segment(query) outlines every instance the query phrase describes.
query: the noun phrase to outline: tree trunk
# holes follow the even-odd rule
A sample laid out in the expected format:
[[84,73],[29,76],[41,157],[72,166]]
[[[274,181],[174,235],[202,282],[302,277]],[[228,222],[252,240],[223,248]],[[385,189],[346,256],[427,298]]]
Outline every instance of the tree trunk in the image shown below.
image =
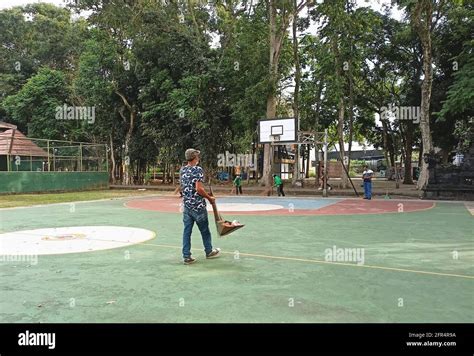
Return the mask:
[[[336,36],[338,35],[333,35],[331,39],[331,46],[334,57],[335,63],[335,74],[339,87],[339,93],[336,93],[339,95],[338,112],[338,123],[337,127],[339,147],[340,157],[341,161],[342,160],[341,164],[344,164],[344,158],[345,154],[344,145],[344,104],[343,81],[343,77],[341,71],[341,67],[338,43]],[[341,187],[345,189],[347,186],[347,177],[345,173],[344,169],[342,169],[341,178]]]
[[[344,125],[344,101],[342,97],[342,95],[339,100],[338,119],[338,138],[340,150],[339,148],[341,163],[342,164],[344,164],[345,151],[344,146],[344,133],[343,129]],[[343,189],[347,188],[348,183],[348,179],[344,169],[342,169],[341,174],[341,186]]]
[[306,177],[306,172],[307,158],[306,151],[307,145],[303,145],[301,148],[300,152],[301,160],[300,173],[300,177],[303,181]]
[[[276,117],[276,112],[277,98],[276,100],[277,91],[279,68],[279,60],[282,46],[286,33],[291,12],[286,9],[282,12],[280,24],[278,23],[277,18],[276,0],[268,0],[269,30],[269,89],[267,99],[266,119],[272,119]],[[264,144],[264,155],[263,170],[261,184],[270,188],[272,185],[273,148],[270,144]]]
[[307,157],[306,162],[306,168],[305,177],[308,178],[309,178],[310,162],[310,158],[311,146],[307,146],[306,153]]
[[[323,85],[321,79],[318,84],[317,91],[316,101],[315,124],[316,137],[318,141],[320,138],[318,133],[319,127],[320,110],[322,97],[321,99],[322,89]],[[317,142],[315,145],[315,187],[318,188],[320,182],[318,174],[319,156],[319,148]],[[311,153],[308,153],[308,158],[310,154]],[[309,174],[308,172],[307,175]]]
[[[414,27],[420,39],[423,53],[423,68],[424,76],[421,87],[421,109],[420,128],[423,147],[423,151],[428,154],[433,151],[432,140],[430,128],[430,103],[432,87],[432,65],[431,30],[433,10],[433,5],[431,0],[419,0],[416,4],[413,12],[412,19]],[[422,158],[421,163],[420,176],[417,185],[417,189],[424,189],[428,182],[428,166]]]
[[[277,14],[274,0],[269,0],[269,79],[269,93],[267,99],[266,118],[269,119],[275,118],[276,114],[276,90],[278,69],[277,54],[279,50],[277,38],[277,23],[276,18]],[[264,153],[263,172],[261,184],[268,187],[272,187],[273,146],[269,144],[264,144]]]
[[125,139],[124,148],[124,152],[123,173],[123,178],[122,184],[126,185],[130,185],[131,183],[130,164],[129,149],[130,137],[127,132],[127,134]]
[[114,184],[116,183],[115,175],[116,165],[114,153],[114,149],[113,142],[112,133],[109,134],[110,144],[110,153],[112,165],[111,168],[111,183]]
[[[124,142],[125,148],[124,147],[125,160],[124,165],[123,184],[127,185],[131,185],[132,184],[131,161],[129,154],[129,149],[132,135],[133,127],[134,126],[130,126],[125,138],[125,144]],[[133,113],[130,114],[131,118],[130,120],[133,125],[135,114]]]
[[387,163],[387,169],[389,170],[395,166],[395,155],[393,141],[392,137],[390,135],[390,125],[389,121],[385,119],[381,119],[381,121],[383,129],[383,135],[384,149],[386,157]]
[[[295,10],[294,12],[292,28],[293,32],[293,56],[295,68],[295,80],[294,99],[293,108],[294,116],[298,123],[298,132],[299,130],[299,95],[301,72],[301,68],[299,58],[298,44],[297,31],[297,26],[298,12]],[[298,144],[296,148],[294,170],[293,174],[292,185],[295,186],[300,174],[300,152]],[[294,9],[298,8],[297,7],[297,0],[294,0],[293,3]]]
[[[131,161],[129,155],[129,149],[135,123],[137,112],[135,105],[131,105],[123,94],[116,90],[116,94],[121,98],[125,108],[128,110],[129,114],[128,124],[129,124],[125,139],[124,148],[124,157],[125,161],[123,165],[124,165],[123,184],[127,185],[131,185],[131,172],[130,174]],[[126,117],[122,110],[119,110],[119,113],[124,121],[127,122]]]
[[413,122],[409,121],[408,120],[407,125],[405,132],[405,171],[403,184],[413,184],[412,173],[412,160],[413,138],[413,133],[414,127]]
[[423,144],[421,141],[419,149],[418,165],[419,169],[421,169],[421,165],[423,160],[423,155],[424,151],[423,148]]
[[351,156],[352,145],[353,137],[353,131],[354,111],[353,113],[354,107],[353,82],[352,73],[352,63],[353,62],[349,61],[349,109],[348,113],[349,119],[349,129],[348,156],[347,171],[350,172]]
[[136,184],[142,184],[142,181],[140,176],[141,168],[141,161],[140,159],[135,161],[136,163],[136,175],[137,179],[136,182],[133,178],[132,181]]

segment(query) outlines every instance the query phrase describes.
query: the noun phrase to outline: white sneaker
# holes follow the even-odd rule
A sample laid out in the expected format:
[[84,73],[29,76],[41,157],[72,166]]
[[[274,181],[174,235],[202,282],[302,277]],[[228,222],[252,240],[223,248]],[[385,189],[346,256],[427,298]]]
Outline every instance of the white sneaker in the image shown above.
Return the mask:
[[214,249],[208,254],[206,256],[207,259],[210,259],[219,257],[221,249],[220,248],[216,248]]

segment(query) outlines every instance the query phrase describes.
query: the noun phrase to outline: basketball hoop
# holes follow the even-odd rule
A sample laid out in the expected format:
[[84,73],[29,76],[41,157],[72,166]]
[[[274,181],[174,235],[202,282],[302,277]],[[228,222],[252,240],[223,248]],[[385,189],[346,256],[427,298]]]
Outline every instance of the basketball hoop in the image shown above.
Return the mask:
[[267,119],[259,120],[258,125],[258,139],[260,144],[264,144],[279,145],[283,144],[290,143],[297,141],[297,119],[293,118],[284,118],[271,118]]
[[269,137],[272,144],[276,143],[274,142],[279,142],[280,140],[280,135],[278,134],[271,134]]

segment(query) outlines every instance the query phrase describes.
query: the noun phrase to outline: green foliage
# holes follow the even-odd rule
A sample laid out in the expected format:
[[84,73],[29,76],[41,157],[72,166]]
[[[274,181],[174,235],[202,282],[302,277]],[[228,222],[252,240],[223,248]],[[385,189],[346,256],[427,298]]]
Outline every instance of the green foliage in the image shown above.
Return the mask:
[[56,108],[61,107],[65,104],[68,97],[68,89],[65,76],[62,72],[45,68],[41,68],[37,74],[29,79],[19,92],[6,98],[3,105],[12,122],[18,124],[26,132],[27,127],[30,136],[39,138],[56,139],[68,139],[69,134],[75,123],[71,123],[71,121],[59,120],[56,117]]
[[[146,165],[155,163],[180,164],[186,147],[196,147],[202,151],[203,165],[213,169],[217,162],[217,155],[226,151],[246,153],[257,140],[257,121],[265,116],[268,93],[273,89],[279,99],[277,113],[285,116],[293,113],[293,89],[295,73],[290,32],[284,36],[276,86],[272,84],[269,72],[269,27],[268,2],[215,0],[208,5],[193,1],[130,1],[76,0],[65,9],[42,3],[0,11],[0,120],[17,124],[21,130],[37,137],[112,143],[119,165],[127,150],[133,166],[145,170]],[[422,59],[419,41],[410,24],[410,12],[417,1],[399,1],[405,10],[406,17],[399,21],[348,0],[314,2],[298,19],[299,39],[298,52],[302,68],[299,107],[301,129],[321,131],[328,127],[331,142],[337,142],[337,123],[339,99],[343,99],[345,112],[344,123],[345,140],[365,141],[379,147],[384,145],[382,130],[374,130],[376,113],[389,104],[419,106],[421,98]],[[463,135],[472,119],[474,63],[472,56],[472,31],[473,5],[446,1],[446,10],[433,30],[433,61],[435,65],[432,98],[434,144],[448,151],[468,142]],[[395,121],[386,123],[385,131],[389,133],[389,146],[399,155],[409,132],[413,134],[413,147],[419,146],[420,130],[415,126]],[[55,107],[64,105],[95,106],[96,120],[92,126],[84,122],[55,120]],[[291,11],[292,3],[276,1],[279,26],[284,11]],[[89,10],[88,20],[72,18],[71,12]],[[336,72],[336,63],[341,66],[340,76]],[[353,114],[351,124],[349,118],[350,109]]]
[[26,82],[30,78],[38,72],[39,68],[45,67],[66,72],[73,71],[75,60],[83,49],[82,45],[88,34],[87,23],[83,20],[71,21],[69,10],[57,7],[50,4],[36,3],[21,7],[17,7],[0,11],[0,120],[7,120],[6,113],[1,107],[2,101],[9,95],[16,94]]
[[440,118],[445,119],[450,114],[454,114],[459,116],[463,116],[467,118],[474,118],[474,107],[472,104],[474,101],[474,58],[471,56],[466,63],[460,69],[460,70],[454,73],[454,81],[447,91],[447,98],[440,112]]

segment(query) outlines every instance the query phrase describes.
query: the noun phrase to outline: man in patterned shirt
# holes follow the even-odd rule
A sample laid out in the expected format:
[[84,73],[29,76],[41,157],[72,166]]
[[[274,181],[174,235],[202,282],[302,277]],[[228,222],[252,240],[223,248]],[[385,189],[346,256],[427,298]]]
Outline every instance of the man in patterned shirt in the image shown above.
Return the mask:
[[204,177],[203,169],[198,166],[200,158],[200,151],[191,148],[186,150],[185,155],[187,165],[180,168],[180,181],[183,199],[183,221],[184,225],[183,240],[183,247],[182,252],[185,265],[193,263],[197,260],[191,256],[191,236],[193,227],[195,222],[200,230],[203,242],[205,254],[207,259],[219,257],[220,252],[219,248],[213,249],[212,244],[212,237],[209,229],[208,216],[205,199],[212,203],[216,200],[206,192],[203,185]]

